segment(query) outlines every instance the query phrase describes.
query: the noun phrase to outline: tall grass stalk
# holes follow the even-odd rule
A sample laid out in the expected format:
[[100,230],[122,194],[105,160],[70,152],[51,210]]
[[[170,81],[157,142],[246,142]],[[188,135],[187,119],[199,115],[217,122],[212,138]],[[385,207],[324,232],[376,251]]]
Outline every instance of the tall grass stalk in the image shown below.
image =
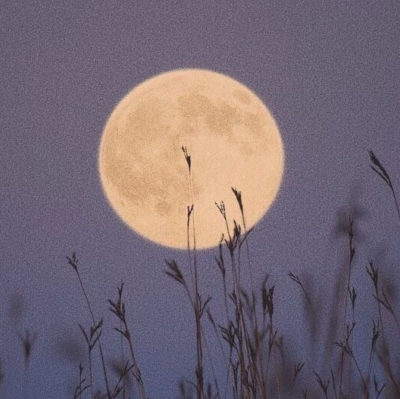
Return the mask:
[[88,361],[89,367],[90,385],[91,399],[94,399],[94,386],[93,373],[92,356],[92,352],[99,340],[102,333],[102,327],[103,321],[101,320],[97,325],[93,325],[90,329],[89,335],[85,330],[79,323],[79,327],[84,337],[88,347]]
[[[82,281],[78,267],[78,258],[74,252],[71,257],[67,257],[68,262],[70,266],[74,269],[77,275],[80,285],[82,291],[86,301],[88,309],[90,313],[93,325],[94,327],[96,324],[94,313],[90,302]],[[98,342],[101,360],[106,390],[108,399],[112,399],[111,394],[107,370],[105,362],[104,354],[100,339],[99,338]]]
[[[192,203],[188,206],[186,227],[188,262],[190,277],[189,283],[176,260],[166,260],[166,273],[183,287],[194,313],[196,357],[195,378],[196,399],[276,399],[281,398],[370,399],[391,399],[400,397],[400,382],[395,349],[389,336],[390,329],[395,324],[400,333],[400,325],[388,291],[380,279],[380,271],[373,260],[369,261],[366,271],[372,283],[372,295],[376,303],[373,313],[370,341],[365,350],[367,357],[365,367],[355,349],[364,344],[356,341],[355,333],[359,319],[359,302],[363,292],[355,283],[353,272],[356,258],[355,231],[356,216],[347,220],[348,258],[339,276],[335,293],[341,300],[334,303],[340,309],[337,313],[330,312],[327,321],[332,331],[328,331],[327,340],[322,336],[323,320],[310,285],[289,271],[289,277],[300,287],[305,306],[307,319],[310,323],[310,340],[320,336],[325,361],[321,370],[314,370],[314,365],[303,360],[295,363],[285,357],[288,352],[283,344],[283,335],[278,331],[279,321],[276,315],[276,287],[270,284],[268,272],[263,280],[260,287],[256,287],[248,237],[253,229],[248,229],[242,195],[236,188],[232,188],[241,214],[240,224],[235,220],[230,220],[224,202],[216,203],[225,225],[215,261],[220,272],[223,298],[221,302],[223,323],[218,323],[209,307],[210,295],[204,300],[200,294],[196,229],[192,160],[186,148],[182,147],[189,173],[189,190]],[[135,385],[134,395],[140,399],[147,399],[130,329],[127,322],[125,304],[122,297],[123,285],[119,286],[117,299],[108,301],[112,313],[117,317],[119,324],[115,329],[120,335],[121,365],[115,385],[111,387],[101,341],[103,322],[96,319],[79,271],[77,258],[74,252],[68,261],[75,271],[90,314],[91,324],[88,330],[78,325],[87,344],[89,383],[83,376],[83,367],[79,365],[78,382],[73,393],[74,399],[97,398],[99,394],[95,392],[93,351],[99,349],[107,399],[126,399],[125,381],[131,375]],[[218,341],[226,371],[223,375],[225,390],[218,379],[210,342],[202,318],[205,313],[208,317],[212,330]],[[391,190],[397,214],[400,218],[399,206],[391,178],[374,153],[370,150],[371,167]],[[23,347],[26,373],[29,365],[29,359],[36,336],[27,332],[19,337]],[[181,398],[193,399],[192,394],[181,385]],[[211,370],[210,384],[205,376],[204,368],[208,363]],[[337,356],[331,356],[334,347],[339,349]],[[125,358],[124,343],[129,353]],[[241,251],[245,247],[246,259]],[[249,280],[250,290],[245,289]],[[0,385],[3,374],[0,370]]]
[[[347,318],[348,312],[348,302],[349,294],[351,291],[350,287],[351,277],[352,270],[355,253],[354,240],[354,221],[350,216],[348,224],[348,234],[349,256],[348,267],[347,280],[345,290],[344,316],[343,323],[343,335],[346,335],[348,324]],[[344,364],[345,356],[345,351],[342,350],[341,355],[340,368],[339,391],[341,396],[343,394],[342,389],[343,379],[343,375],[345,363]],[[349,371],[351,374],[351,367]]]
[[[137,383],[139,394],[140,399],[146,399],[145,391],[140,369],[138,365],[137,359],[135,353],[132,335],[128,326],[126,315],[126,308],[122,298],[124,286],[122,282],[118,289],[118,296],[116,301],[109,300],[110,307],[110,311],[117,317],[119,321],[122,325],[122,328],[114,328],[119,333],[125,338],[128,345],[132,363],[131,367],[133,376]],[[129,368],[128,362],[125,368]],[[122,376],[120,378],[122,381]]]
[[239,397],[246,399],[250,397],[250,389],[251,385],[248,376],[246,364],[246,360],[249,356],[249,352],[245,321],[243,314],[242,291],[239,279],[238,270],[235,257],[235,251],[238,247],[240,240],[240,229],[234,220],[235,227],[232,235],[231,233],[228,221],[224,201],[216,205],[222,216],[225,222],[226,232],[228,237],[225,241],[230,256],[230,260],[233,282],[233,291],[230,297],[235,307],[236,336],[238,345],[237,349],[238,353],[238,359],[240,370],[240,376]]
[[[187,163],[189,175],[189,187],[192,203],[190,207],[191,212],[188,211],[188,227],[190,226],[190,217],[191,215],[193,235],[193,256],[194,278],[194,306],[196,330],[196,342],[197,362],[196,371],[197,387],[198,399],[204,399],[204,383],[203,360],[203,343],[201,321],[201,300],[199,292],[198,283],[197,250],[196,252],[196,231],[194,201],[194,193],[192,172],[191,163],[191,157],[188,153],[187,148],[183,146],[182,149]],[[191,261],[190,254],[191,249],[190,246],[190,235],[189,233],[190,229],[188,228],[188,245],[189,261]],[[188,268],[192,268],[190,264]]]

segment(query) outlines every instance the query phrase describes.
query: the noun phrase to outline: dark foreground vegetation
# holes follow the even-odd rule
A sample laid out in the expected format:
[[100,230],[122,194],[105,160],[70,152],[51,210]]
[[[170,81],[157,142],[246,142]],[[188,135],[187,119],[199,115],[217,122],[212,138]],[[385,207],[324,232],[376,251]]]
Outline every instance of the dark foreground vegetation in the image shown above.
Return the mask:
[[[346,265],[335,281],[326,285],[333,288],[336,300],[325,318],[319,311],[320,304],[305,280],[294,271],[288,274],[288,279],[303,305],[309,335],[307,339],[316,346],[315,351],[324,362],[315,364],[312,359],[292,360],[295,356],[287,351],[275,312],[275,286],[270,284],[268,273],[261,282],[253,277],[252,256],[248,243],[252,230],[246,227],[246,208],[239,190],[231,188],[241,212],[241,220],[232,222],[223,202],[215,204],[225,222],[226,230],[216,251],[215,264],[220,274],[223,299],[222,319],[216,318],[208,296],[203,295],[204,288],[199,287],[198,256],[195,231],[195,198],[187,209],[188,264],[182,266],[172,259],[165,260],[165,272],[180,288],[193,308],[195,362],[192,377],[180,382],[177,397],[181,399],[274,399],[278,398],[329,399],[400,399],[400,328],[393,290],[386,287],[376,260],[371,259],[364,267],[370,282],[369,288],[354,286],[353,270],[357,249],[355,241],[357,214],[347,214],[341,227],[347,238]],[[108,301],[109,309],[115,317],[117,333],[124,344],[120,362],[111,369],[106,363],[103,345],[101,340],[103,321],[95,317],[80,274],[80,266],[76,255],[72,254],[66,259],[74,273],[91,316],[87,326],[79,325],[86,347],[87,361],[84,369],[79,364],[77,385],[71,397],[78,399],[90,398],[123,399],[134,398],[147,399],[146,388],[135,352],[133,338],[127,320],[123,284],[119,286],[115,298]],[[374,153],[369,151],[370,166],[393,199],[393,214],[400,219],[400,211],[394,188],[389,174]],[[357,334],[362,306],[359,293],[368,289],[375,304],[368,334]],[[36,337],[34,333],[26,332],[21,338],[27,368]],[[222,372],[216,368],[209,342],[211,338],[215,339],[224,368]],[[183,151],[188,168],[189,189],[192,193],[191,158],[184,146]],[[94,351],[96,359],[100,359],[101,381],[94,381]],[[103,387],[102,393],[93,388],[101,383]],[[361,343],[359,336],[369,337]],[[0,368],[0,385],[4,376]]]

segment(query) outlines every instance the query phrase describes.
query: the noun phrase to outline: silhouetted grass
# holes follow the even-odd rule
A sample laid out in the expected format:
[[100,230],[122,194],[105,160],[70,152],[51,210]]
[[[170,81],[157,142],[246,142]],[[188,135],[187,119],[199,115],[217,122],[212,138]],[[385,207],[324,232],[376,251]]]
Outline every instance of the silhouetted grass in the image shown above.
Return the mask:
[[[241,399],[254,398],[283,398],[301,395],[305,398],[317,397],[322,394],[327,398],[357,398],[400,397],[399,380],[400,371],[395,368],[394,356],[399,357],[397,347],[388,348],[389,343],[385,336],[384,320],[382,314],[384,310],[391,316],[400,333],[399,321],[384,287],[378,287],[378,270],[371,261],[365,268],[374,285],[373,297],[377,304],[377,317],[371,321],[371,338],[369,348],[369,360],[367,370],[363,370],[359,360],[364,356],[355,349],[354,334],[357,327],[358,291],[352,282],[352,274],[356,254],[355,237],[355,215],[348,215],[346,230],[348,238],[348,257],[347,266],[343,274],[339,275],[335,290],[334,309],[326,321],[321,319],[320,305],[308,290],[300,277],[289,271],[289,278],[299,286],[304,299],[306,319],[309,327],[310,340],[314,343],[319,342],[321,346],[318,350],[324,358],[326,371],[316,371],[311,363],[304,360],[293,365],[293,373],[285,362],[285,350],[274,313],[275,303],[274,294],[275,286],[267,286],[268,276],[264,279],[260,292],[255,287],[251,266],[251,257],[248,242],[244,208],[241,193],[236,188],[232,188],[242,215],[241,225],[234,219],[230,227],[228,211],[223,202],[215,203],[225,223],[226,228],[215,260],[222,277],[222,287],[226,319],[225,323],[215,321],[210,309],[207,309],[208,319],[219,342],[226,342],[226,352],[223,357],[227,360],[227,383],[228,389],[223,396],[216,389],[213,398],[229,397]],[[370,151],[371,167],[385,182],[391,190],[398,216],[400,215],[396,194],[390,176],[374,153]],[[244,268],[241,250],[244,243],[247,255],[247,270],[250,282],[250,290],[246,291],[242,283],[242,275]],[[301,371],[307,368],[314,373],[314,383],[308,379],[307,386],[301,387]],[[383,368],[383,377],[386,382],[379,382],[373,371],[377,369],[376,362],[377,356]],[[172,275],[169,261],[167,274],[179,282],[177,276]],[[197,399],[203,398],[198,385],[193,383],[197,391]],[[190,397],[185,390],[181,398]],[[329,331],[323,331],[324,324],[329,326]],[[227,287],[227,281],[232,283],[232,287]],[[182,272],[179,279],[184,280]],[[357,343],[358,349],[362,343]]]
[[[325,293],[327,286],[333,287],[333,300],[326,317],[322,309],[328,305],[325,295],[322,303],[310,279],[293,271],[288,272],[288,286],[298,291],[299,301],[302,301],[309,343],[324,364],[318,366],[299,351],[305,336],[298,337],[299,342],[293,342],[290,351],[286,346],[276,313],[276,294],[278,287],[271,285],[268,272],[260,282],[255,279],[249,242],[252,230],[246,227],[246,205],[239,190],[232,188],[241,216],[241,221],[231,219],[223,201],[216,202],[216,212],[220,213],[225,225],[215,257],[215,265],[221,278],[222,312],[214,312],[209,296],[203,294],[199,283],[198,252],[196,248],[196,228],[201,229],[201,222],[195,219],[196,204],[193,192],[192,161],[186,146],[182,148],[188,169],[188,187],[192,201],[187,208],[187,239],[188,267],[182,268],[175,259],[165,260],[165,273],[181,287],[193,310],[195,333],[193,349],[196,353],[196,362],[193,366],[192,378],[181,381],[177,390],[180,399],[265,399],[294,398],[357,399],[400,398],[400,327],[397,313],[387,288],[380,277],[379,260],[371,259],[365,267],[365,272],[371,283],[369,288],[357,287],[354,282],[353,271],[359,249],[356,244],[358,213],[349,214],[340,221],[340,230],[347,235],[346,261],[333,282],[323,281]],[[71,396],[75,399],[91,398],[124,399],[136,397],[146,399],[145,382],[142,378],[131,332],[128,326],[126,305],[123,299],[123,283],[118,287],[116,300],[108,300],[109,310],[117,319],[118,325],[114,329],[121,339],[121,352],[111,365],[107,365],[101,339],[104,320],[96,318],[79,271],[77,255],[73,254],[66,259],[76,274],[90,316],[88,326],[79,325],[86,348],[86,369],[79,362],[76,387]],[[369,342],[361,342],[356,332],[359,327],[360,299],[367,289],[376,305],[370,324]],[[399,219],[400,212],[391,177],[374,153],[369,151],[371,167],[390,189]],[[27,371],[37,335],[27,329],[20,337]],[[104,388],[102,392],[95,392],[94,362],[93,351],[99,351]],[[215,339],[221,354],[210,351],[210,339]],[[3,379],[7,377],[7,369],[0,364],[0,390]],[[216,370],[216,355],[224,365],[224,370]],[[223,315],[221,321],[214,318],[217,313]],[[397,327],[397,336],[393,338],[393,326]],[[189,279],[183,270],[188,270]],[[14,305],[16,313],[20,307]]]

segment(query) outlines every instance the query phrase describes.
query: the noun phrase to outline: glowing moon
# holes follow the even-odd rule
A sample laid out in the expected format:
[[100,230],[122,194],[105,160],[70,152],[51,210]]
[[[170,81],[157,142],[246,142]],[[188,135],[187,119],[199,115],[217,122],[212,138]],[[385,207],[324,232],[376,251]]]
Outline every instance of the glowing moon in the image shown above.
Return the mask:
[[185,146],[191,154],[197,248],[207,248],[217,245],[225,228],[224,221],[215,204],[224,201],[230,225],[234,219],[241,223],[241,214],[231,186],[242,192],[247,229],[260,220],[273,203],[282,181],[284,166],[284,152],[282,140],[277,126],[271,114],[259,98],[244,85],[229,77],[212,71],[195,69],[182,69],[161,74],[143,82],[125,96],[110,115],[102,136],[99,152],[99,172],[105,194],[114,210],[125,223],[135,231],[146,238],[164,246],[186,249],[187,206],[192,203],[187,163],[180,147]]

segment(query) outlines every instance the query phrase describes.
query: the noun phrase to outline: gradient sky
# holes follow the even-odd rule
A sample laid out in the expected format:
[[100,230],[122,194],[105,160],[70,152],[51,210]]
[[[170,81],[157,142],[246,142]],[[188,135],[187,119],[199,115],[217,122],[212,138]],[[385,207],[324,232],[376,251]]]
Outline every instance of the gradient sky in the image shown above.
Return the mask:
[[[157,246],[130,231],[114,214],[103,195],[97,168],[98,145],[106,119],[119,100],[138,83],[156,74],[176,68],[206,68],[230,75],[256,92],[271,110],[280,129],[286,151],[286,166],[283,184],[275,204],[253,233],[249,243],[259,281],[267,271],[276,287],[277,310],[281,331],[290,338],[302,321],[301,295],[287,276],[288,271],[313,278],[323,300],[348,252],[346,238],[334,233],[339,211],[358,205],[365,209],[364,218],[357,224],[355,286],[369,285],[364,269],[368,259],[378,259],[388,280],[399,282],[398,261],[400,244],[399,225],[389,191],[369,168],[368,150],[372,148],[390,172],[400,195],[399,155],[400,151],[400,4],[399,0],[377,1],[232,1],[34,1],[2,0],[0,7],[0,216],[0,309],[0,359],[6,376],[0,393],[7,398],[22,397],[24,368],[18,333],[27,327],[38,334],[31,360],[29,398],[67,398],[76,382],[78,359],[71,359],[62,351],[68,341],[84,345],[77,323],[89,326],[90,320],[74,271],[67,265],[65,256],[77,251],[83,279],[98,317],[105,316],[104,342],[118,341],[106,300],[116,297],[116,288],[122,278],[125,282],[127,307],[145,385],[150,398],[175,398],[180,377],[190,377],[195,364],[192,313],[181,289],[164,275],[164,259],[174,258],[184,265],[186,253]],[[200,253],[202,293],[218,297],[219,277],[213,261],[215,250]],[[119,345],[109,344],[108,358],[112,358]],[[11,311],[20,304],[22,310],[19,318]],[[359,298],[368,302],[369,290]]]

